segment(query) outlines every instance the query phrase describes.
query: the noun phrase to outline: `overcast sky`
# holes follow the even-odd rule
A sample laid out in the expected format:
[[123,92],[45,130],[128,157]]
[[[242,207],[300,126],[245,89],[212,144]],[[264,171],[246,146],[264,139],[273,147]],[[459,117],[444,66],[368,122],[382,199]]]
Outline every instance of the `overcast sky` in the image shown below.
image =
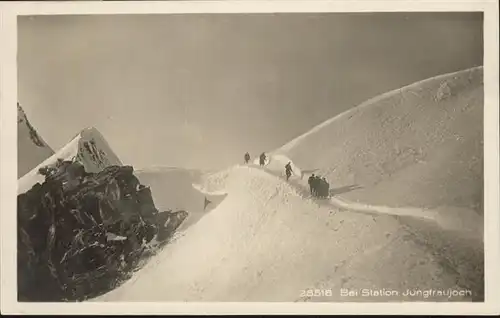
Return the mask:
[[220,168],[242,161],[246,150],[254,156],[263,151],[273,150],[325,120],[374,96],[429,77],[483,64],[482,13],[398,13],[352,14],[324,13],[313,14],[135,15],[56,16],[23,17],[19,19],[18,40],[18,98],[32,124],[54,150],[59,149],[83,128],[93,125],[101,132],[124,163],[139,168],[158,165],[183,167]]

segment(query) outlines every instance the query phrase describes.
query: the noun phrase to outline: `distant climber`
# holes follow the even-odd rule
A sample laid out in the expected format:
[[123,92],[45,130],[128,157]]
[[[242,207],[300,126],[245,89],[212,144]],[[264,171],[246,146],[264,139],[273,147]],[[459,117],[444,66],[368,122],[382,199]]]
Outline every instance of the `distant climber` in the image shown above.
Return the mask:
[[288,162],[285,167],[286,178],[287,180],[288,181],[293,171],[291,166],[291,162]]
[[262,153],[259,158],[259,162],[260,166],[264,166],[265,165],[266,155],[265,153]]
[[204,204],[204,210],[206,210],[206,207],[211,203],[213,203],[205,197]]
[[315,175],[312,181],[313,193],[313,195],[317,197],[319,193],[320,181],[320,177],[317,175]]
[[250,154],[247,152],[244,156],[245,164],[249,164],[248,163],[250,160]]
[[312,196],[315,195],[315,190],[314,183],[315,175],[314,173],[308,178],[308,182],[310,189],[310,193]]

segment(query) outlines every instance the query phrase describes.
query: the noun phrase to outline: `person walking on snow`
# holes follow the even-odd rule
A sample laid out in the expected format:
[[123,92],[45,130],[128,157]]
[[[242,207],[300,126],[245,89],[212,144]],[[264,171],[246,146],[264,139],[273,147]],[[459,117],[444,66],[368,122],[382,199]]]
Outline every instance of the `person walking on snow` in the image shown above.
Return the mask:
[[308,183],[310,188],[310,192],[312,196],[314,196],[315,192],[314,186],[313,185],[315,177],[315,176],[314,172],[308,179]]
[[319,197],[320,194],[321,180],[319,175],[315,175],[311,181],[311,183],[313,190],[313,196],[318,197]]
[[317,177],[317,190],[316,188],[317,197],[322,198],[328,198],[329,194],[329,185],[325,177]]
[[250,154],[247,152],[244,156],[245,164],[249,164],[248,163],[250,159]]
[[260,166],[264,166],[265,165],[265,161],[266,157],[265,153],[262,153],[260,156],[259,160]]
[[288,162],[286,166],[285,167],[286,177],[287,181],[288,181],[293,171],[291,166],[291,162]]

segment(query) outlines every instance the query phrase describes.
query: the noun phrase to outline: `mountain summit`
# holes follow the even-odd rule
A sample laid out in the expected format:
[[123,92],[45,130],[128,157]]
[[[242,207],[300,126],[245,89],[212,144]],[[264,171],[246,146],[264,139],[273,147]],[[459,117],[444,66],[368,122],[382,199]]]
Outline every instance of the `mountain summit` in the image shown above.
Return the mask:
[[86,172],[91,173],[96,173],[101,171],[108,166],[116,165],[121,166],[121,161],[113,151],[100,132],[95,127],[90,127],[83,130],[73,138],[70,142],[60,149],[54,154],[35,167],[20,179],[18,183],[18,194],[25,192],[38,182],[43,182],[44,177],[38,173],[41,168],[46,167],[50,167],[56,165],[59,160],[78,162],[84,166]]

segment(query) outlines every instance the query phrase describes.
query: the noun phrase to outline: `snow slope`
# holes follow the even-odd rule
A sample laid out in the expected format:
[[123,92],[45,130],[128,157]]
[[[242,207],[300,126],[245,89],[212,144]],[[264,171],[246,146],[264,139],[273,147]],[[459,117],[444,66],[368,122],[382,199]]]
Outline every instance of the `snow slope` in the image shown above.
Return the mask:
[[[393,207],[382,205],[367,204],[360,202],[354,202],[340,197],[334,194],[340,190],[338,188],[330,191],[332,195],[327,199],[318,199],[322,202],[326,202],[337,208],[349,209],[347,210],[376,215],[384,215],[398,217],[406,223],[410,222],[415,227],[420,230],[422,226],[426,229],[430,224],[441,231],[451,231],[455,234],[476,241],[477,246],[481,247],[483,238],[484,228],[484,222],[482,216],[472,212],[468,209],[453,207],[424,208],[418,207]],[[292,176],[288,182],[295,186],[301,192],[304,197],[310,197],[308,181],[303,177],[303,172],[296,168],[302,175],[302,177],[296,176]],[[266,165],[262,167],[254,165],[257,169],[262,169],[280,178],[285,178],[280,165]],[[283,155],[271,155],[269,162],[276,156],[282,158],[286,158],[286,162],[291,162],[292,166],[297,167]]]
[[[328,121],[270,154],[266,167],[259,167],[258,162],[203,176],[195,187],[205,193],[228,195],[218,206],[186,231],[184,235],[168,246],[130,280],[120,287],[92,301],[401,301],[480,301],[484,299],[484,249],[481,235],[477,235],[482,222],[482,67],[434,78],[382,95]],[[307,177],[313,171],[331,180],[333,198],[329,200],[313,200],[308,196]],[[463,288],[471,291],[472,295],[452,297],[433,295],[407,298],[403,295],[407,289],[443,291]],[[284,166],[290,160],[298,173],[287,183],[282,176]],[[309,297],[301,292],[308,289],[331,290],[331,296]],[[362,288],[369,291],[390,290],[400,293],[391,297],[362,294]],[[352,297],[341,296],[341,288],[360,292]]]
[[[452,247],[447,255],[438,255],[428,239],[439,234],[430,230],[425,237],[401,225],[394,217],[353,212],[306,198],[296,186],[269,172],[252,166],[237,166],[228,170],[207,176],[199,188],[210,193],[227,193],[227,197],[212,211],[187,230],[184,236],[167,246],[130,280],[116,289],[91,301],[382,301],[407,299],[416,301],[449,300],[438,296],[407,298],[401,294],[409,288],[444,290],[448,288],[471,288],[475,294],[471,297],[454,297],[450,301],[482,298],[481,286],[476,281],[481,274],[470,270],[469,260],[477,259],[477,250],[465,242],[457,252]],[[401,295],[390,297],[370,296],[345,297],[340,295],[340,288],[381,290],[398,290]],[[300,294],[309,287],[332,291],[332,296],[311,298]],[[434,239],[437,244],[450,244],[450,237],[442,236]],[[464,270],[471,275],[463,275]]]
[[[160,211],[170,210],[174,211],[181,210],[188,212],[188,217],[181,225],[177,231],[182,231],[196,222],[207,213],[218,205],[226,195],[212,195],[202,193],[193,187],[193,183],[198,182],[202,172],[195,170],[190,170],[179,168],[149,168],[151,169],[136,170],[134,173],[138,178],[142,184],[150,187],[155,205]],[[211,202],[205,208],[205,198]]]
[[449,211],[466,211],[482,215],[483,181],[483,67],[477,67],[466,70],[429,79],[383,94],[329,120],[291,141],[271,154],[285,155],[306,171],[317,173],[328,178],[332,184],[334,194],[350,200],[393,207],[406,207],[437,208]]
[[24,111],[18,102],[17,107],[17,114],[18,140],[17,144],[18,148],[18,178],[22,176],[32,169],[37,165],[55,153],[40,136],[30,123]]
[[81,163],[87,172],[97,172],[110,165],[123,165],[104,138],[97,129],[91,127],[83,130],[68,143],[54,154],[39,164],[18,180],[18,194],[25,192],[38,182],[43,183],[44,177],[37,172],[42,167],[55,165],[58,159],[77,161]]

